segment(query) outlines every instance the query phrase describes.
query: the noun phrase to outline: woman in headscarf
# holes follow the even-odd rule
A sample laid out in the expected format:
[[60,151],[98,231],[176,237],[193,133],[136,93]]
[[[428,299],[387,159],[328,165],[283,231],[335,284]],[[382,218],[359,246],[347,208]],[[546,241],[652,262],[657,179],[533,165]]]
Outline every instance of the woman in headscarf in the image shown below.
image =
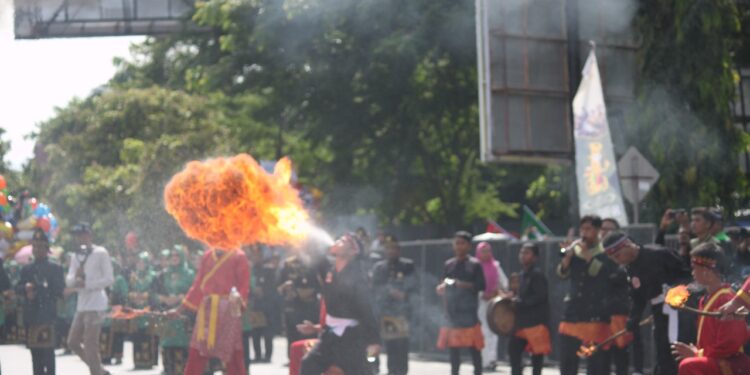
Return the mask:
[[[189,265],[186,253],[181,245],[175,245],[173,249],[168,249],[168,268],[160,274],[158,297],[160,307],[164,310],[172,309],[180,305],[187,292],[191,286],[195,275]],[[190,328],[186,319],[164,319],[160,336],[160,346],[162,350],[162,355],[165,375],[179,375],[183,373],[187,358],[190,339]]]
[[497,347],[498,339],[497,335],[490,330],[487,321],[487,310],[489,301],[496,297],[500,291],[508,290],[508,279],[500,266],[499,262],[494,258],[491,245],[487,242],[482,242],[477,245],[476,252],[476,257],[479,261],[482,267],[485,279],[485,289],[480,293],[479,314],[483,335],[485,339],[485,345],[482,351],[483,368],[486,370],[494,370],[496,359],[497,361]]
[[[128,303],[129,307],[138,310],[153,306],[156,300],[153,285],[156,275],[153,269],[150,265],[152,261],[151,253],[143,250],[138,256],[136,262],[136,271],[131,273],[130,278],[128,297]],[[135,331],[131,336],[133,343],[133,354],[135,369],[149,369],[158,364],[158,339],[147,316],[140,316],[135,318]]]

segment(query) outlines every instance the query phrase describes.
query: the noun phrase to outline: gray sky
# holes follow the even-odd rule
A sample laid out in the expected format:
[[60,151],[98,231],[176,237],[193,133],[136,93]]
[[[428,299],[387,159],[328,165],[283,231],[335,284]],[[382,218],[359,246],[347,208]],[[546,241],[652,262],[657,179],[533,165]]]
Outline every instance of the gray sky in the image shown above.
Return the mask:
[[25,40],[19,41],[13,40],[11,0],[0,0],[0,127],[6,130],[5,139],[11,141],[11,150],[7,158],[13,167],[18,168],[33,155],[33,141],[23,139],[26,135],[36,130],[39,123],[50,118],[54,113],[55,107],[64,107],[73,97],[85,97],[95,88],[107,82],[116,72],[111,60],[117,56],[129,56],[128,48],[131,43],[141,41],[143,37],[84,38],[66,39]]

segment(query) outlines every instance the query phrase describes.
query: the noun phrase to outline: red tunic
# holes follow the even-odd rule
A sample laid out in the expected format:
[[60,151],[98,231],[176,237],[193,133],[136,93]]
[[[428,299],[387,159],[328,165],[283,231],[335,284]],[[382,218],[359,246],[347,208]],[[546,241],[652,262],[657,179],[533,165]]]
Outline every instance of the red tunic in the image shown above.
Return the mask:
[[[698,331],[697,346],[700,351],[700,356],[686,359],[679,364],[679,375],[699,375],[750,374],[750,358],[741,352],[743,345],[749,336],[744,320],[721,320],[715,317],[701,316],[698,319]],[[731,300],[734,294],[729,287],[725,286],[711,295],[705,296],[700,301],[699,308],[704,311],[718,311],[720,307]]]
[[203,256],[198,273],[182,304],[187,308],[197,312],[198,316],[195,326],[191,343],[191,348],[198,349],[203,356],[220,358],[225,362],[229,361],[234,351],[242,349],[240,319],[231,316],[229,303],[227,298],[232,288],[236,287],[244,303],[248,297],[250,286],[250,269],[248,260],[241,251],[226,251],[219,253],[216,249],[208,252]]

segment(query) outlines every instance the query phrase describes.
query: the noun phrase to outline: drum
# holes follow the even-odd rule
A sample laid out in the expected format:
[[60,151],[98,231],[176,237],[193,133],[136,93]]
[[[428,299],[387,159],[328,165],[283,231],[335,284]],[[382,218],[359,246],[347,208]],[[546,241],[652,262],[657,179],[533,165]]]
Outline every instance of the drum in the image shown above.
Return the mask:
[[512,301],[508,298],[501,297],[497,297],[489,301],[487,312],[487,320],[489,328],[495,333],[499,335],[509,335],[513,333],[515,328],[515,307]]

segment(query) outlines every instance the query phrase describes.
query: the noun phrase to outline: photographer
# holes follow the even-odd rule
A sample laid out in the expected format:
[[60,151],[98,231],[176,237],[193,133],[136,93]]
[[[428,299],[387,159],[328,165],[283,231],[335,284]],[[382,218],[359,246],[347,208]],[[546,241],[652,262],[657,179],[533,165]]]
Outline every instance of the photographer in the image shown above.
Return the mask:
[[87,364],[91,375],[101,375],[110,373],[103,369],[99,349],[99,337],[109,302],[105,289],[113,284],[114,278],[111,259],[106,249],[100,246],[93,245],[90,226],[86,223],[80,223],[72,228],[71,231],[78,246],[76,253],[72,258],[66,279],[67,286],[74,289],[78,296],[76,313],[68,337],[68,346],[75,353]]

